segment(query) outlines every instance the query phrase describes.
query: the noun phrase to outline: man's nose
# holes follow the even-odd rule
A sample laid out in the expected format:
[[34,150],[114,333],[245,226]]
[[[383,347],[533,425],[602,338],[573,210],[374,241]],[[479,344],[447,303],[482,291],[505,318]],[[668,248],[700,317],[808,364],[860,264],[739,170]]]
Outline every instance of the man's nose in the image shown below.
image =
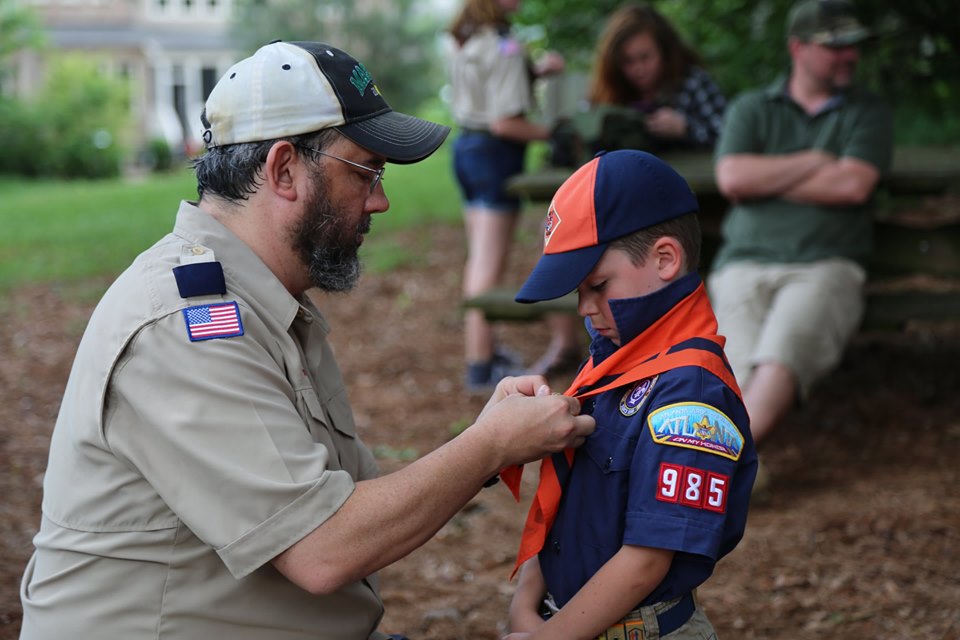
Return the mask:
[[368,197],[365,202],[364,211],[368,214],[382,213],[388,210],[390,205],[383,186],[382,181]]

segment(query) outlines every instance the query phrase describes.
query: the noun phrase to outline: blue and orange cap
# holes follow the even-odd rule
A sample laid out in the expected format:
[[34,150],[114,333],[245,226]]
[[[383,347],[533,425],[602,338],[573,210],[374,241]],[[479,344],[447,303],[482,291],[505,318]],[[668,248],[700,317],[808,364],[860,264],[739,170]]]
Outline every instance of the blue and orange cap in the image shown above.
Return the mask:
[[618,150],[599,154],[572,174],[558,189],[549,207],[544,228],[544,247],[543,254],[516,296],[516,302],[529,303],[558,298],[576,289],[596,265],[611,242],[640,230],[698,210],[697,200],[686,181],[670,166],[652,154],[635,150]]

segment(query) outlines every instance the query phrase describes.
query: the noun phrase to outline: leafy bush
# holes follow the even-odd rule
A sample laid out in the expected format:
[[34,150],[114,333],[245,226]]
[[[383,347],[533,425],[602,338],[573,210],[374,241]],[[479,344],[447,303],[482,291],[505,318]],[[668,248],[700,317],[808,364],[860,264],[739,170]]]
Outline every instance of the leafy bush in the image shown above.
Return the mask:
[[128,90],[122,81],[102,75],[91,61],[64,59],[51,64],[46,85],[37,97],[27,102],[0,101],[0,139],[4,140],[5,152],[0,162],[0,171],[22,175],[73,178],[99,178],[119,175],[125,150],[120,134],[128,117]]
[[169,144],[163,137],[158,137],[150,140],[147,146],[146,153],[146,165],[156,172],[169,171],[173,166],[173,155]]
[[38,127],[39,120],[26,105],[15,100],[0,98],[0,138],[3,142],[4,149],[0,157],[0,173],[11,173],[29,176],[36,176],[40,174],[37,149]]

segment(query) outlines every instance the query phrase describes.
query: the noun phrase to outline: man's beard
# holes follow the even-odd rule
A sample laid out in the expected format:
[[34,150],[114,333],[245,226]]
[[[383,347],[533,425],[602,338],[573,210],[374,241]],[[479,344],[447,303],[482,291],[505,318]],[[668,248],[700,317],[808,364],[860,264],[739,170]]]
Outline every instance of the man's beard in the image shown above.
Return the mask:
[[305,214],[293,230],[293,246],[306,266],[311,284],[326,292],[345,292],[355,287],[361,274],[361,266],[358,254],[363,235],[370,230],[370,216],[365,216],[353,227],[345,223],[346,214],[329,201],[327,185],[322,176],[316,175],[313,194],[305,204]]

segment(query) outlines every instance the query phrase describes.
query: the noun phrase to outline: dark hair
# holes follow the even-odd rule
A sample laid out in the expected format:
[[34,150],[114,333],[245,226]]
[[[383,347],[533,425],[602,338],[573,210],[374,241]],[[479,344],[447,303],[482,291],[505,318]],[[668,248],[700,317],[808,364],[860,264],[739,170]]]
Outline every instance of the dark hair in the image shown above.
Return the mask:
[[286,141],[296,146],[304,146],[319,149],[326,149],[337,134],[337,130],[331,128],[311,133],[269,140],[212,147],[191,162],[196,175],[198,195],[201,199],[206,196],[218,198],[234,203],[238,203],[256,192],[261,185],[261,169],[271,148],[278,142]]
[[691,67],[702,65],[700,56],[684,42],[669,21],[647,3],[625,5],[609,17],[600,38],[594,63],[589,99],[592,104],[628,104],[639,98],[637,91],[624,76],[621,67],[622,47],[626,41],[641,33],[650,33],[662,54],[663,65],[660,90],[669,92],[678,88],[688,74]]
[[482,27],[489,25],[501,31],[509,27],[506,15],[497,0],[465,0],[464,5],[453,21],[448,29],[459,45],[463,44]]
[[635,266],[641,264],[647,259],[649,251],[658,239],[665,236],[674,238],[679,242],[684,253],[683,260],[684,274],[698,270],[701,244],[701,232],[697,212],[692,212],[640,230],[611,242],[610,247],[621,250],[628,254]]

